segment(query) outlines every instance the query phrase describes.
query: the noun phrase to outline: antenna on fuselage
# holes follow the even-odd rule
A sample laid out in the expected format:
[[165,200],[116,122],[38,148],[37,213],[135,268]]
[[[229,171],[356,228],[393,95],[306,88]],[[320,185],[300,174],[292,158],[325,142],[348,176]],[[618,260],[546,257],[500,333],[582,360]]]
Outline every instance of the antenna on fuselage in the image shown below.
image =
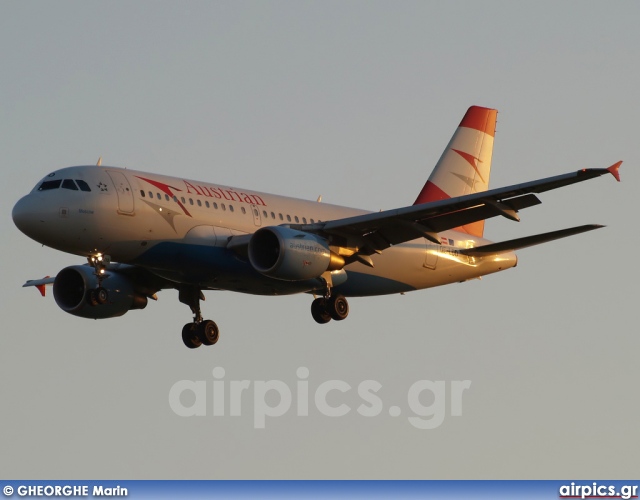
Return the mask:
[[100,156],[96,164],[96,166],[101,166],[102,162],[102,157]]
[[319,204],[322,200],[322,195],[319,195],[317,199],[317,201]]

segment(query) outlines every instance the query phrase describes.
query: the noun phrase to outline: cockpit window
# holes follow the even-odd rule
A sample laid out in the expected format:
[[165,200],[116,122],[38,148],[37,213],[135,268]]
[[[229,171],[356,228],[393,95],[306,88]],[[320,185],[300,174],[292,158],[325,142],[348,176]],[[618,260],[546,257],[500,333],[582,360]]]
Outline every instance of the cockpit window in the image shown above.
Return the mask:
[[53,180],[51,181],[45,181],[39,186],[38,191],[43,191],[48,190],[57,189],[61,186],[62,180]]
[[76,179],[76,182],[80,189],[80,190],[88,192],[92,191],[91,190],[91,189],[87,183],[83,180]]
[[73,180],[69,179],[65,179],[62,184],[62,189],[78,190],[78,188]]

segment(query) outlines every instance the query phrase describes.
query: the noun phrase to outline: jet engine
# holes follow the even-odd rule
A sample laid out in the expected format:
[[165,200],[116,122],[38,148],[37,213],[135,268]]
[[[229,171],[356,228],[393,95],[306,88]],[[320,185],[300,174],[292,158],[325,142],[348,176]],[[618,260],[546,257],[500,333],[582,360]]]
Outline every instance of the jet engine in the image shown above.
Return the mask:
[[[56,303],[64,311],[76,316],[93,319],[101,319],[121,316],[133,309],[143,309],[147,304],[147,296],[136,292],[133,281],[127,276],[112,270],[107,270],[100,287],[93,267],[82,265],[68,267],[59,272],[55,279],[53,286],[53,292]],[[102,291],[101,300],[97,301],[94,295],[98,289]]]
[[260,229],[253,234],[248,244],[248,254],[251,265],[259,272],[264,275],[273,278],[286,281],[300,281],[320,277],[324,272],[342,269],[345,264],[344,259],[330,250],[328,242],[324,239],[316,235],[282,226],[273,226]]

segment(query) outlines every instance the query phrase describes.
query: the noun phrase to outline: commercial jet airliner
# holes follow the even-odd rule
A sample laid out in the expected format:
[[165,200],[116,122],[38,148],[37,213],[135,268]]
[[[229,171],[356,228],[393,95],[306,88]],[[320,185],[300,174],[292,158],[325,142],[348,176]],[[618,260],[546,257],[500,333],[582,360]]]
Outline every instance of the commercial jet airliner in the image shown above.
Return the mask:
[[88,263],[64,268],[55,277],[29,281],[23,286],[36,286],[44,296],[46,285],[52,284],[55,301],[65,312],[85,318],[101,319],[120,316],[133,309],[141,309],[163,289],[178,289],[180,301],[190,307],[194,319],[182,328],[182,340],[189,349],[217,343],[220,334],[216,323],[202,318],[200,306],[204,290],[223,290],[262,295],[312,294],[311,313],[316,323],[344,320],[350,311],[346,297],[396,294],[473,279],[517,266],[515,250],[603,227],[591,224],[495,243],[483,238],[485,220],[498,215],[519,222],[518,211],[541,203],[537,194],[611,173],[619,181],[620,161],[608,168],[593,168],[496,189],[488,189],[497,114],[496,110],[474,106],[469,108],[413,205],[386,211],[372,212],[280,196],[218,184],[101,165],[67,167],[48,174],[13,207],[12,219],[22,232],[43,245],[87,258]]

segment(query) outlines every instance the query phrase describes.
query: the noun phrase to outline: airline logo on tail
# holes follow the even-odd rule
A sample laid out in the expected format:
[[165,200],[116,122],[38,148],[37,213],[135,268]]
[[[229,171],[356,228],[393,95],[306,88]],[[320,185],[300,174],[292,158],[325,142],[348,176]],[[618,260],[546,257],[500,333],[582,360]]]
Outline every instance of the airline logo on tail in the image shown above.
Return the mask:
[[[452,149],[452,151],[456,152],[466,160],[472,167],[476,171],[478,176],[483,183],[488,186],[488,182],[483,178],[477,163],[483,161],[476,157],[462,151],[456,149]],[[472,188],[475,188],[475,184],[472,180],[471,184]],[[458,175],[461,178],[468,179],[468,178]]]
[[[497,119],[497,110],[474,106],[468,110],[425,185],[413,205],[448,199],[488,190],[494,138]],[[456,230],[475,236],[482,237],[484,230],[484,220],[456,228]]]

